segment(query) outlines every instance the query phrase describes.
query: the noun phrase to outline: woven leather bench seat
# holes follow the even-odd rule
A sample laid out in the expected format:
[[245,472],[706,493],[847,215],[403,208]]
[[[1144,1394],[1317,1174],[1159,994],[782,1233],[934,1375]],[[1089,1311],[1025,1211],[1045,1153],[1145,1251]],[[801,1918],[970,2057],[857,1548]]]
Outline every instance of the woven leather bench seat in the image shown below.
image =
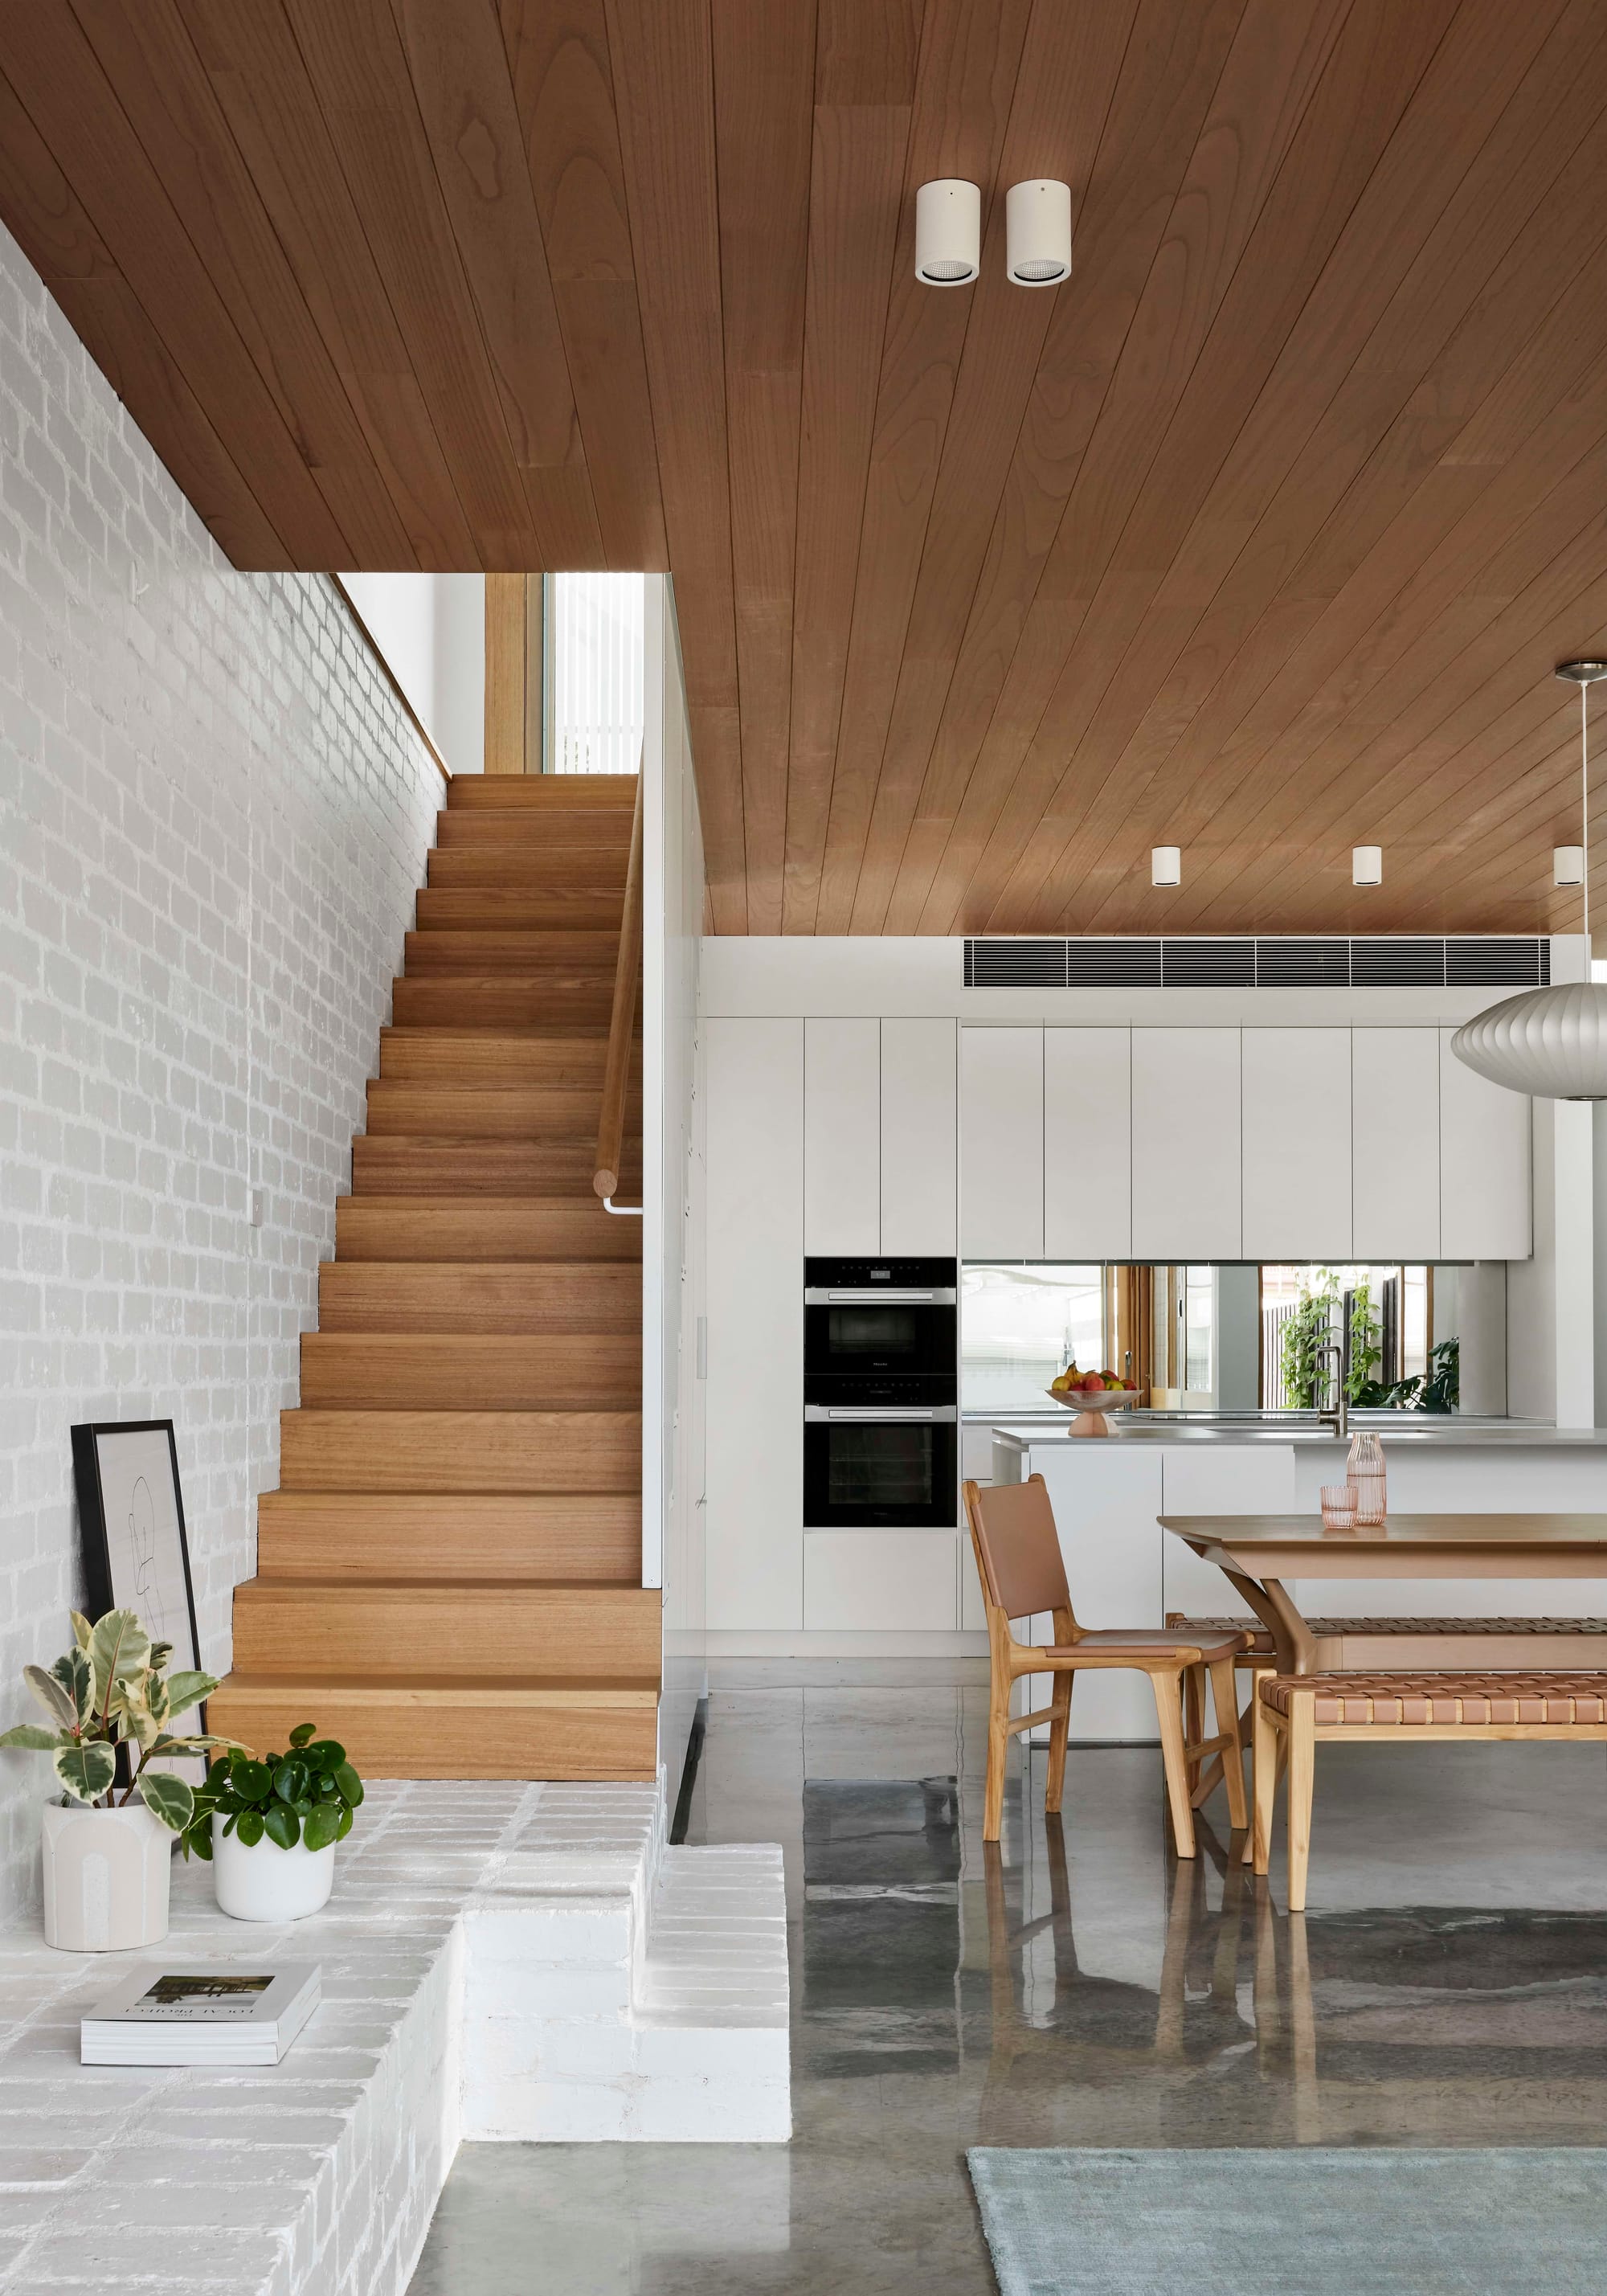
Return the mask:
[[1297,1693],[1316,1691],[1313,1719],[1317,1726],[1408,1727],[1412,1726],[1541,1725],[1607,1725],[1607,1672],[1481,1674],[1429,1673],[1349,1674],[1266,1677],[1259,1695],[1268,1706],[1286,1716]]
[[[1528,1635],[1554,1636],[1598,1635],[1607,1640],[1607,1618],[1516,1617],[1439,1618],[1415,1617],[1317,1618],[1306,1621],[1314,1637],[1424,1635]],[[1217,1633],[1237,1628],[1250,1636],[1248,1651],[1254,1655],[1273,1655],[1274,1644],[1268,1629],[1253,1620],[1201,1619],[1181,1613],[1167,1613],[1167,1628],[1179,1633]]]

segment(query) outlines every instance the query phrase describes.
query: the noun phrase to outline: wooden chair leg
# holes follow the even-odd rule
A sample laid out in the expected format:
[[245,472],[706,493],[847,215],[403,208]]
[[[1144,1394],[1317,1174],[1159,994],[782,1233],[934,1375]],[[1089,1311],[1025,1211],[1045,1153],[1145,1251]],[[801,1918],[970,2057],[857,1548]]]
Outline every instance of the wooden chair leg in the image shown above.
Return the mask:
[[[1204,1719],[1205,1703],[1203,1667],[1190,1667],[1184,1677],[1183,1690],[1185,1742],[1189,1747],[1197,1746],[1205,1735]],[[1197,1787],[1202,1758],[1190,1757],[1188,1763],[1188,1775],[1191,1791]]]
[[1157,1706],[1161,1749],[1177,1854],[1185,1858],[1194,1857],[1196,1849],[1184,1731],[1182,1688],[1177,1673],[1153,1672],[1151,1677]]
[[1286,1807],[1288,1841],[1289,1904],[1291,1913],[1302,1912],[1305,1906],[1315,1773],[1315,1699],[1311,1694],[1291,1698],[1289,1719],[1289,1764]]
[[1046,1815],[1058,1814],[1062,1808],[1071,1702],[1076,1674],[1069,1669],[1057,1671],[1053,1677],[1052,1718],[1049,1727],[1049,1744],[1045,1806]]
[[998,1842],[1002,1828],[1002,1811],[1009,1739],[1008,1726],[1012,1683],[1009,1675],[996,1665],[991,1677],[984,1809],[983,1841]]
[[1252,1832],[1254,1872],[1262,1876],[1267,1874],[1277,1775],[1277,1741],[1279,1733],[1259,1695],[1259,1682],[1252,1717],[1253,1822]]
[[1231,1827],[1237,1832],[1243,1829],[1249,1822],[1242,1748],[1240,1742],[1234,1662],[1231,1658],[1213,1662],[1209,1669],[1218,1732],[1228,1734],[1233,1742],[1223,1751],[1222,1759]]

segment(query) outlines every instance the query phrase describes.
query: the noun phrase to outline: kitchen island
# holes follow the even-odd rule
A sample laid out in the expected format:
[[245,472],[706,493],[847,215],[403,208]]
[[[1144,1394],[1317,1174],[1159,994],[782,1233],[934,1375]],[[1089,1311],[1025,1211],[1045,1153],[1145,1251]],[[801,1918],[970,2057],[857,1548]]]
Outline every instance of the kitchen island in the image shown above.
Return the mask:
[[[1160,1515],[1316,1514],[1320,1486],[1342,1480],[1349,1444],[1309,1419],[1293,1426],[1265,1419],[1142,1419],[1120,1423],[1108,1439],[1072,1439],[1069,1427],[1024,1421],[995,1426],[992,1480],[1011,1483],[1041,1472],[1055,1510],[1077,1619],[1086,1627],[1160,1627],[1169,1611],[1208,1617],[1250,1615],[1222,1574],[1160,1528]],[[1607,1430],[1561,1430],[1534,1423],[1364,1414],[1355,1423],[1382,1438],[1392,1512],[1513,1513],[1607,1512]],[[1607,1608],[1607,1589],[1600,1579],[1406,1579],[1294,1581],[1290,1590],[1303,1612],[1447,1616],[1594,1614]],[[1153,1702],[1142,1677],[1111,1674],[1080,1679],[1074,1696],[1072,1738],[1086,1742],[1153,1741]],[[1035,1623],[1034,1639],[1049,1640],[1047,1620]]]

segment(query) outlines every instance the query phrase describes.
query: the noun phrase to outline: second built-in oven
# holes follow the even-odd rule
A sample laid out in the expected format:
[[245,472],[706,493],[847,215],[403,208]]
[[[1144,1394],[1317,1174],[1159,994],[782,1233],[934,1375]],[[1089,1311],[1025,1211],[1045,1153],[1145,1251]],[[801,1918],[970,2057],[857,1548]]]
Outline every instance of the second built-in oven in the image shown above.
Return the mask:
[[850,1259],[811,1258],[806,1263],[805,1321],[804,1496],[806,1525],[817,1529],[952,1527],[956,1520],[958,1462],[956,1264],[947,1259]]

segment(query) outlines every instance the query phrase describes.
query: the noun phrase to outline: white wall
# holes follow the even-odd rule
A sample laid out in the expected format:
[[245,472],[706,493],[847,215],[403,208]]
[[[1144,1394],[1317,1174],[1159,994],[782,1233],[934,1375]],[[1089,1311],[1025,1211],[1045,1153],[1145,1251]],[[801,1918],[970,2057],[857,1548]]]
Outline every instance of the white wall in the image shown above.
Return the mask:
[[[67,1430],[82,1420],[172,1416],[176,1425],[205,1663],[222,1672],[230,1656],[230,1589],[254,1567],[253,1496],[276,1481],[278,1408],[296,1401],[298,1333],[313,1322],[317,1262],[332,1250],[333,1217],[441,792],[440,776],[324,577],[242,576],[231,570],[10,238],[0,231],[0,1720],[23,1718],[22,1663],[53,1658],[68,1641],[67,1608],[83,1600]],[[34,1894],[43,1775],[37,1757],[0,1754],[0,1916]],[[247,1224],[251,1184],[266,1190],[266,1226]]]
[[344,573],[340,577],[368,630],[453,773],[482,772],[484,764],[485,587],[483,574],[402,573]]
[[697,1010],[700,944],[704,898],[703,854],[677,632],[668,578],[645,578],[644,1076],[644,1583],[663,1587],[664,1672],[659,1734],[673,1808],[696,1705],[705,1687],[704,1383],[697,1375],[698,1323],[704,1311],[704,1147]]

